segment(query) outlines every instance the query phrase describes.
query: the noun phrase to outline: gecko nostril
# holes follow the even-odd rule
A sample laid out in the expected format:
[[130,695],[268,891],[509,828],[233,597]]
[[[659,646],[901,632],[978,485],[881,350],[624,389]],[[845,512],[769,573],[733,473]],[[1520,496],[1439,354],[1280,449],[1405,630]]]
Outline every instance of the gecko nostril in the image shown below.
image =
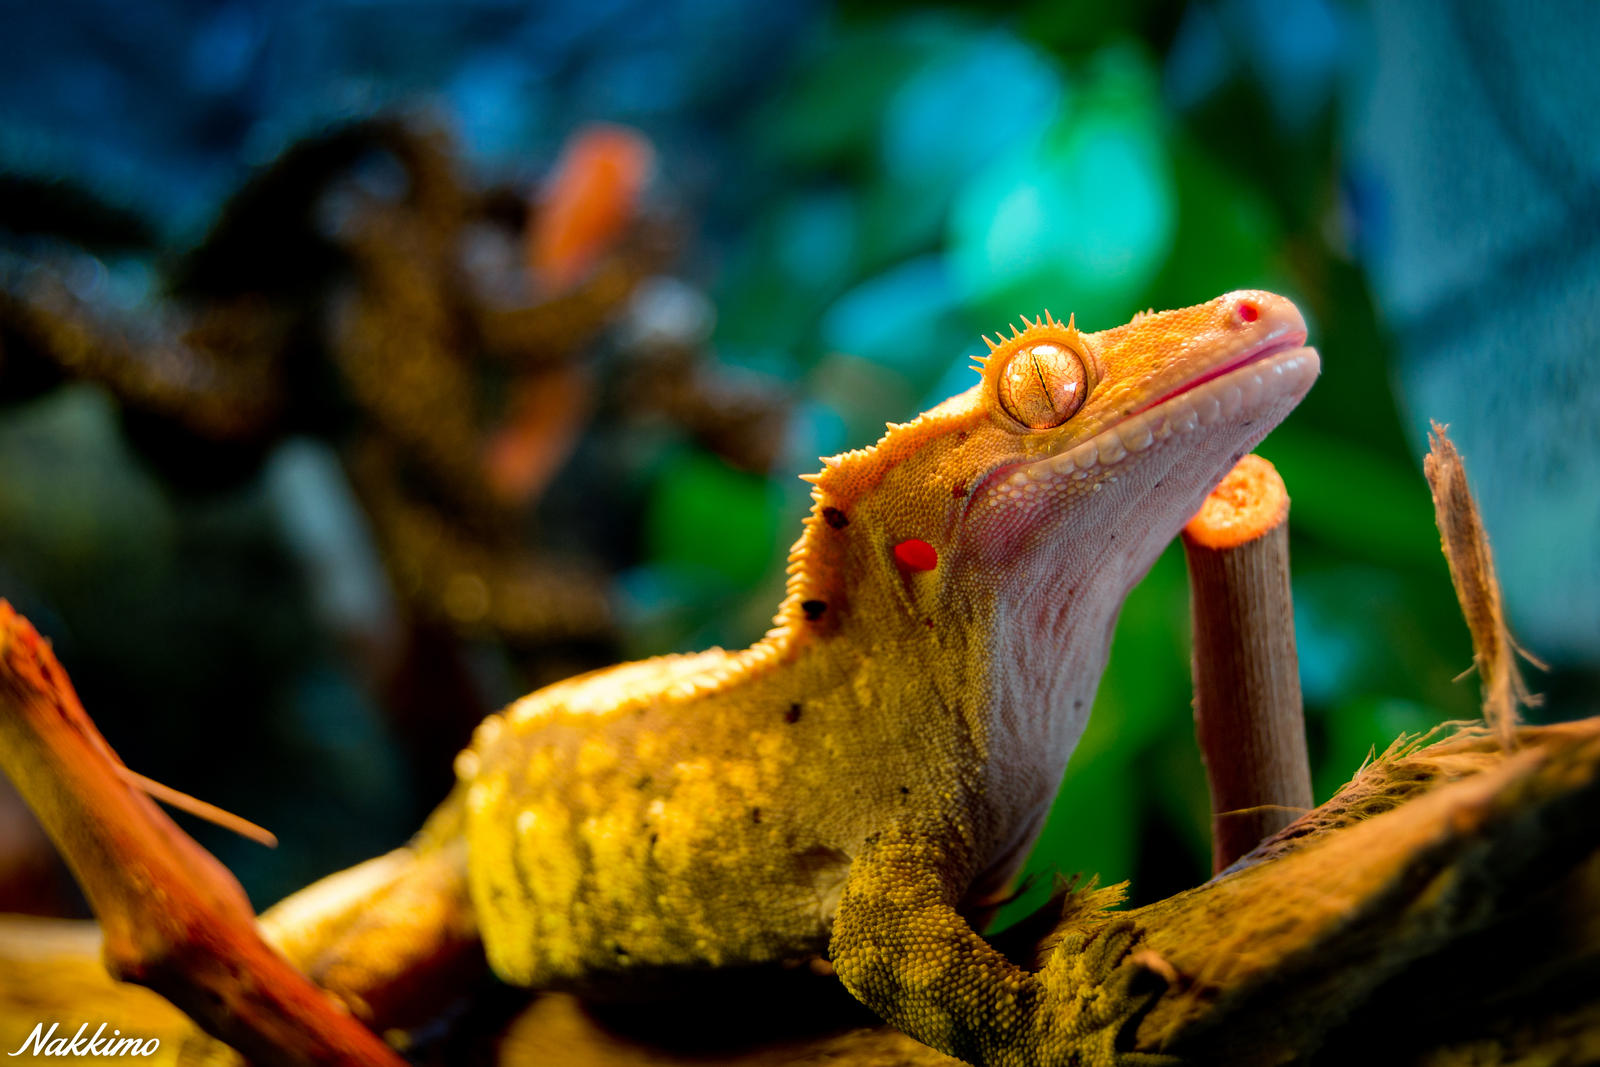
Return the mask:
[[1255,303],[1248,301],[1240,301],[1236,308],[1236,313],[1241,321],[1247,323],[1254,322],[1259,318],[1260,312],[1258,307]]

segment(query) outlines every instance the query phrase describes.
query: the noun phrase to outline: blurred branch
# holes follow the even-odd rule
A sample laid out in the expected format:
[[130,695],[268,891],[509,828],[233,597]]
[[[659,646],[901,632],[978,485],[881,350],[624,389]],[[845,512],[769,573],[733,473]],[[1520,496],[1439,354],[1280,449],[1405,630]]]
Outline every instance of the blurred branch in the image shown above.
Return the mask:
[[262,1064],[364,1064],[397,1067],[402,1061],[259,938],[249,903],[234,877],[119,774],[121,762],[96,730],[48,646],[28,622],[0,600],[0,765],[17,785],[71,867],[102,925],[105,964],[110,974],[157,990],[211,1032]]

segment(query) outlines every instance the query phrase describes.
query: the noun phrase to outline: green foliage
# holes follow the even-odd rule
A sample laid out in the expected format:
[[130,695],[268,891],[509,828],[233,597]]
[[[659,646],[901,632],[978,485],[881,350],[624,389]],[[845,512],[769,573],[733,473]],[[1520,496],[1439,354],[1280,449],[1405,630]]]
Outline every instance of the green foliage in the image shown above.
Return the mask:
[[649,557],[659,566],[683,571],[714,586],[743,589],[756,584],[767,570],[779,541],[778,529],[779,493],[761,478],[735,470],[711,455],[687,448],[663,464],[652,491],[645,520],[645,537]]
[[1095,56],[1085,69],[1086,81],[1069,108],[1030,142],[1016,145],[981,171],[958,195],[952,210],[950,253],[973,310],[985,319],[1009,319],[1021,309],[1044,307],[1092,309],[1091,329],[1125,320],[1170,252],[1174,221],[1172,177],[1150,64],[1140,50],[1115,46]]

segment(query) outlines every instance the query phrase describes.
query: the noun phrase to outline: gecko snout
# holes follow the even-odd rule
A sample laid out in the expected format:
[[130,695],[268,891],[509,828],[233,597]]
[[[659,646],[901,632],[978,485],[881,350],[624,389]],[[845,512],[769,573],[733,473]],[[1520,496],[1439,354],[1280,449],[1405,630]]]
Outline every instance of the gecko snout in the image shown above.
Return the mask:
[[1224,295],[1220,301],[1225,322],[1233,329],[1248,330],[1265,342],[1279,341],[1284,342],[1303,343],[1307,335],[1307,327],[1303,316],[1293,302],[1274,293],[1258,290],[1242,290]]

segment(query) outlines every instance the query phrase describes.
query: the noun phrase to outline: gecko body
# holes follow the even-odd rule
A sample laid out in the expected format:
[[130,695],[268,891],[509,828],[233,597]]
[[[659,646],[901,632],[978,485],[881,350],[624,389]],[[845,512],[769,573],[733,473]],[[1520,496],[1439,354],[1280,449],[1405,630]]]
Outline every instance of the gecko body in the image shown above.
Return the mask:
[[591,673],[535,692],[486,720],[457,762],[458,789],[413,850],[454,855],[489,963],[500,978],[524,986],[611,992],[679,971],[828,956],[848,989],[898,1027],[942,1050],[977,1063],[1072,1063],[1085,1039],[1071,1012],[1068,976],[1019,969],[990,947],[968,921],[1008,887],[1040,830],[1091,704],[1123,599],[1222,476],[1300,401],[1321,368],[1295,305],[1266,291],[1242,291],[1091,334],[1045,316],[990,347],[975,386],[887,433],[874,446],[831,458],[813,481],[813,507],[791,555],[788,593],[767,636],[748,649],[662,657]]

